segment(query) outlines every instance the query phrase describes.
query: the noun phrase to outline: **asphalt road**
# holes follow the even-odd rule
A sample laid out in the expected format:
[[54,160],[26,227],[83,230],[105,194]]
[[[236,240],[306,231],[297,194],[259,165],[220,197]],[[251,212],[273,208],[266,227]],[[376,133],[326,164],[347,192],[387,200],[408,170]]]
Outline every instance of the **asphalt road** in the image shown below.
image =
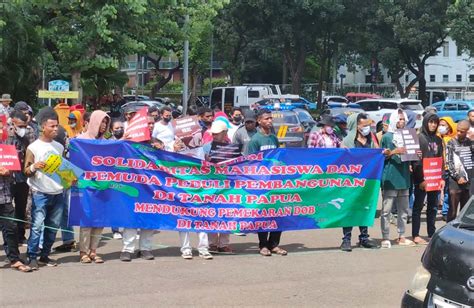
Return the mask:
[[[425,246],[409,247],[399,247],[395,245],[390,249],[374,250],[356,248],[350,253],[339,251],[342,230],[338,229],[284,232],[281,245],[290,252],[288,256],[260,257],[257,252],[257,236],[253,234],[244,237],[232,236],[231,240],[237,255],[216,255],[214,259],[205,261],[199,258],[196,251],[193,261],[180,258],[178,233],[174,232],[161,232],[154,235],[155,261],[136,259],[129,263],[119,261],[121,241],[108,238],[103,240],[98,252],[105,258],[105,264],[80,264],[77,253],[51,254],[60,264],[56,268],[43,267],[37,272],[24,274],[12,270],[6,265],[0,269],[0,303],[2,307],[40,306],[45,307],[93,307],[100,306],[129,307],[141,305],[156,306],[270,306],[295,307],[305,306],[316,307],[399,307],[401,298],[419,264]],[[373,238],[380,240],[379,219],[369,231]],[[353,230],[353,246],[357,243],[358,229]],[[5,258],[3,250],[0,254],[0,265]],[[103,236],[110,237],[110,229],[106,229]],[[396,228],[392,225],[392,236],[396,237]],[[444,222],[437,222],[437,227],[441,226]],[[422,234],[427,231],[423,224]],[[198,239],[194,236],[193,245]]]

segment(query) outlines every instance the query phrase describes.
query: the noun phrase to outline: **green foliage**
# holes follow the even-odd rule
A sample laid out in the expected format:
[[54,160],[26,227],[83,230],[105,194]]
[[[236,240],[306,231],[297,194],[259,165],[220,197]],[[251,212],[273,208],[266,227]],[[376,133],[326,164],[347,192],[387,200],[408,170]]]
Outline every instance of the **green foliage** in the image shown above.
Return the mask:
[[454,4],[450,7],[448,13],[449,13],[451,22],[450,23],[451,34],[453,38],[459,47],[473,55],[474,53],[474,1],[470,0],[456,0]]

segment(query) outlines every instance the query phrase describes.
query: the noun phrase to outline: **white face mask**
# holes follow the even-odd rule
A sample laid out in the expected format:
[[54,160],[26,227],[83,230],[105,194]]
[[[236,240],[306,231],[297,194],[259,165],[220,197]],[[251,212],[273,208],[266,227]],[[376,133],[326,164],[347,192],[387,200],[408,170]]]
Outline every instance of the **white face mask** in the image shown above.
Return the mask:
[[438,128],[438,132],[442,135],[446,135],[448,132],[448,128],[445,126],[439,126]]
[[361,133],[363,136],[367,136],[369,135],[371,130],[370,126],[366,126],[361,129]]
[[15,133],[21,138],[25,136],[26,132],[26,128],[19,128],[15,127]]

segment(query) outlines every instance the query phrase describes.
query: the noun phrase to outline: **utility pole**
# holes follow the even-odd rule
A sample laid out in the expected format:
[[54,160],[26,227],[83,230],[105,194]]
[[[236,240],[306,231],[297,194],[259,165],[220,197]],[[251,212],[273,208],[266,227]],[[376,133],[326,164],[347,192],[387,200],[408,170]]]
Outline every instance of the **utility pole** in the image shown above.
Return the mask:
[[[185,20],[184,29],[186,33],[185,32],[184,50],[184,54],[183,75],[183,94],[182,98],[183,114],[187,114],[188,96],[188,86],[189,78],[188,74],[189,66],[189,45],[188,30],[189,20],[189,16],[188,12],[185,16]],[[187,0],[186,3],[187,5]]]
[[213,52],[214,48],[213,41],[213,30],[211,33],[211,46],[210,63],[210,86],[209,95],[212,91],[212,87],[213,69]]

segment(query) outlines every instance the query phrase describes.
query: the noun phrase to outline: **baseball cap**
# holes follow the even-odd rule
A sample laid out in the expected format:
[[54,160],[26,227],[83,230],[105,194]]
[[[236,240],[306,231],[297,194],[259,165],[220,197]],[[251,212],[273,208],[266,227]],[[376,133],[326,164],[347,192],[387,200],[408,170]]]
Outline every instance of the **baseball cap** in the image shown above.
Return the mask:
[[213,122],[211,127],[209,131],[213,134],[217,134],[228,130],[226,123],[222,121],[218,120]]

